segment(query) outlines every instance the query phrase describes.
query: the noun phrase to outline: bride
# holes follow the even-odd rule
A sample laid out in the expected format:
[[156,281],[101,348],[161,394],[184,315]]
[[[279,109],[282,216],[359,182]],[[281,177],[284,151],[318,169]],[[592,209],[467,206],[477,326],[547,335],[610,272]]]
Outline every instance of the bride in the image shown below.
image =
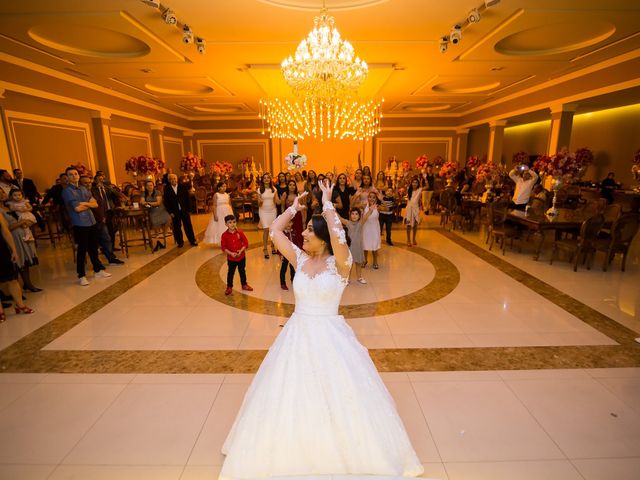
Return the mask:
[[282,230],[302,207],[300,203],[306,193],[299,196],[289,208],[271,224],[271,234],[276,247],[297,270],[293,285],[295,296],[295,311],[269,350],[250,386],[222,450],[226,457],[219,479],[224,480],[327,475],[343,475],[418,476],[424,471],[413,449],[393,401],[368,354],[337,309],[348,278],[352,262],[344,231],[331,201],[331,188],[326,181],[322,185],[323,215],[313,215],[303,234],[303,251],[291,243]]

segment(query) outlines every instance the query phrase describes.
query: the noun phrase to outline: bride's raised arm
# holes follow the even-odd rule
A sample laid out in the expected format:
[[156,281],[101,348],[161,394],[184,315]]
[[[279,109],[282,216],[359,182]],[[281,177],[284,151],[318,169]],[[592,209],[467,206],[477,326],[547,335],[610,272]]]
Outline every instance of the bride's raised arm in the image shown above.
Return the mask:
[[352,263],[352,259],[346,239],[346,232],[331,200],[332,188],[327,178],[318,185],[322,191],[323,212],[322,214],[327,223],[332,249],[335,257],[336,267],[339,273],[344,277],[348,277]]
[[278,251],[286,258],[294,268],[297,268],[297,258],[296,249],[298,249],[283,232],[286,226],[295,216],[297,212],[305,208],[303,201],[308,192],[304,192],[295,198],[293,204],[289,207],[271,223],[270,230],[270,235],[273,242]]

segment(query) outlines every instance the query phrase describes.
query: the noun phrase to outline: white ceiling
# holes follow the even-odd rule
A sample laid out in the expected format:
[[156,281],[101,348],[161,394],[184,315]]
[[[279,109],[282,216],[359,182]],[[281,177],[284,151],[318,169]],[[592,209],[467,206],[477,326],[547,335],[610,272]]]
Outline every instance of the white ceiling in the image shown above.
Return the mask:
[[[163,8],[171,7],[181,24],[188,24],[196,35],[206,40],[206,54],[198,54],[194,45],[183,45],[181,28],[164,23],[160,11],[138,0],[30,0],[0,2],[0,51],[94,83],[144,101],[153,102],[188,118],[231,117],[257,115],[259,98],[290,95],[278,66],[310,31],[322,0],[163,0]],[[440,36],[448,34],[454,24],[464,21],[470,9],[484,5],[483,0],[326,0],[326,5],[343,37],[352,43],[358,55],[369,63],[371,72],[359,92],[364,97],[385,98],[384,113],[402,115],[435,114],[444,116],[468,112],[494,100],[630,52],[640,51],[640,2],[617,0],[599,1],[577,0],[505,0],[481,13],[481,22],[463,26],[462,42],[441,55],[438,47]],[[593,104],[597,106],[638,100],[637,88],[601,99]],[[639,77],[639,72],[629,71],[629,78]]]

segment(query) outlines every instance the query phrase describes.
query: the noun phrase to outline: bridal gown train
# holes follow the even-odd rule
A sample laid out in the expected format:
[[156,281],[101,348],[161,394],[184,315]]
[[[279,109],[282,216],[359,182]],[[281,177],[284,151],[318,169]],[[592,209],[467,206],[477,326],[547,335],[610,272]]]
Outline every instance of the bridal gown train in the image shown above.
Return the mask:
[[337,476],[419,476],[423,470],[398,414],[393,400],[381,379],[366,349],[359,343],[352,330],[337,311],[346,282],[337,272],[334,256],[328,257],[326,269],[313,277],[306,275],[302,266],[309,257],[296,246],[297,267],[293,285],[295,296],[295,311],[269,350],[246,394],[239,412],[222,449],[226,457],[219,479],[223,480],[330,475]]

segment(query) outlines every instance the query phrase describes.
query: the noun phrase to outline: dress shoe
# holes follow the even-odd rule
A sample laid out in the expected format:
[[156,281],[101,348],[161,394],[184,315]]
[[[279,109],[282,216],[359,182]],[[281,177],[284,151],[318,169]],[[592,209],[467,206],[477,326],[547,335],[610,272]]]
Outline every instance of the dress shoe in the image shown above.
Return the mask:
[[196,247],[194,246],[198,246],[198,242],[194,241],[195,242],[190,242],[190,245]]
[[250,286],[251,285],[246,284],[242,285],[242,290],[247,291],[251,291],[255,290]]
[[226,296],[231,295],[233,291],[231,287],[227,287],[225,290],[225,294]]
[[115,258],[114,258],[109,261],[109,265],[121,265],[125,263],[125,262],[119,259]]
[[42,289],[34,286],[32,285],[28,286],[24,286],[23,289],[32,292],[36,293],[42,291]]
[[289,289],[286,284],[281,284],[281,289],[286,291],[290,290]]
[[182,248],[184,247],[184,243],[179,243],[177,246],[178,248]]

